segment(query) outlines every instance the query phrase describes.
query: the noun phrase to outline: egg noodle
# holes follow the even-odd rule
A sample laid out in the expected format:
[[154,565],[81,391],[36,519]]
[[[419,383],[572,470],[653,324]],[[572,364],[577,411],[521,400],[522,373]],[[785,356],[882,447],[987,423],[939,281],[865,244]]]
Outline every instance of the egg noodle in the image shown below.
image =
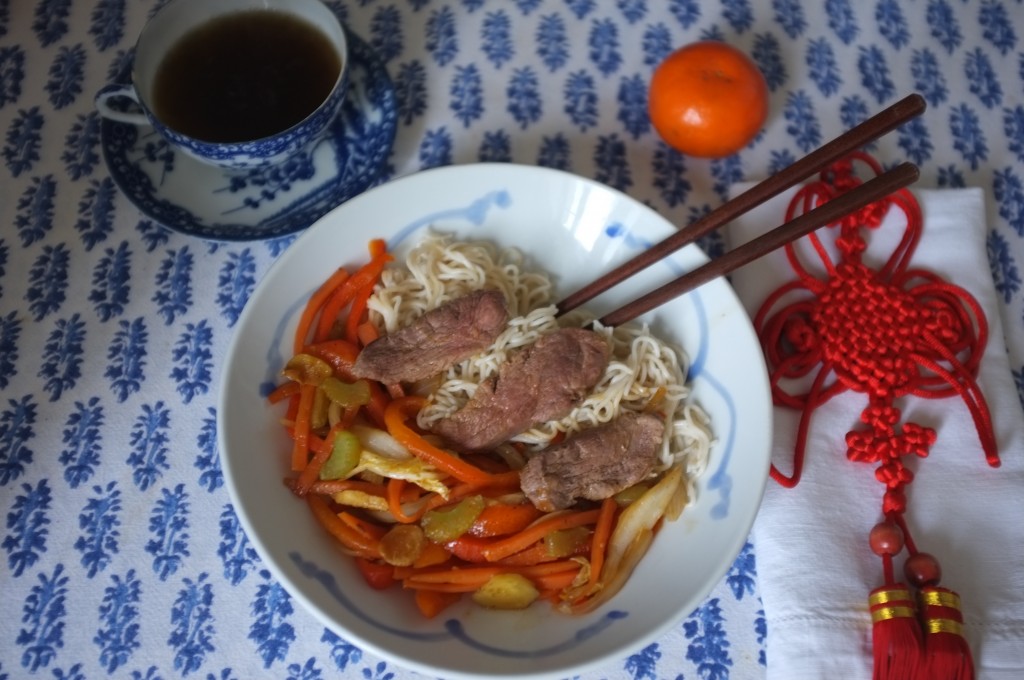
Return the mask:
[[[418,424],[425,429],[463,407],[481,382],[496,374],[510,353],[563,326],[581,326],[594,320],[584,312],[574,312],[559,318],[553,300],[553,282],[546,274],[528,270],[522,253],[486,242],[461,242],[435,231],[418,243],[407,256],[404,267],[390,267],[383,272],[380,283],[368,303],[372,322],[389,333],[409,324],[412,320],[450,300],[483,288],[499,289],[505,296],[512,319],[488,351],[449,368],[418,418]],[[665,415],[665,434],[656,475],[679,463],[685,472],[687,498],[693,503],[696,480],[706,468],[712,437],[709,420],[700,407],[688,402],[690,391],[684,380],[689,366],[686,354],[651,334],[646,324],[632,323],[612,328],[595,323],[594,329],[605,337],[611,348],[611,359],[602,378],[583,403],[561,420],[545,422],[511,439],[525,445],[528,451],[541,451],[558,436],[612,421],[622,410],[652,410]]]

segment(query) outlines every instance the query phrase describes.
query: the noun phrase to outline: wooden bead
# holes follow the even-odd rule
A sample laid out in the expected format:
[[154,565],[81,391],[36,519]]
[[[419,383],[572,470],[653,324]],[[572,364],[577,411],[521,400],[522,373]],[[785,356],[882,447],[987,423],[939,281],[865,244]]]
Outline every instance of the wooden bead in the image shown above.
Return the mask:
[[904,565],[904,573],[906,578],[910,583],[919,588],[925,586],[934,586],[938,584],[941,578],[941,568],[937,559],[931,554],[920,552],[908,558]]
[[873,527],[870,533],[869,538],[870,547],[875,554],[880,556],[897,554],[903,549],[904,541],[901,529],[895,524],[888,522],[880,522]]

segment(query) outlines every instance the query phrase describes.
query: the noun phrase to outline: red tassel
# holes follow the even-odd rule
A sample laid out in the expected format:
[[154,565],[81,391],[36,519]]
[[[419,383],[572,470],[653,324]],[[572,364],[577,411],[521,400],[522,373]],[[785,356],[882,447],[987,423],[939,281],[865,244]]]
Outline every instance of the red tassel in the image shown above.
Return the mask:
[[921,589],[920,596],[924,634],[924,660],[921,670],[920,680],[973,680],[975,676],[972,654],[966,639],[963,635],[963,620],[961,612],[960,598],[954,591],[935,586],[926,586]]
[[923,656],[922,636],[910,590],[902,583],[880,587],[871,592],[869,602],[873,624],[872,636],[874,655],[874,680],[911,680],[919,673]]

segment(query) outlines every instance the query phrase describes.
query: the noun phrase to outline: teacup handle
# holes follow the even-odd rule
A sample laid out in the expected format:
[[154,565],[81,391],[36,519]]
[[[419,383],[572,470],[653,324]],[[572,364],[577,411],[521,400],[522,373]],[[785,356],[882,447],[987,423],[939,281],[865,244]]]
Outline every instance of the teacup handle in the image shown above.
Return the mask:
[[126,98],[131,100],[141,111],[142,107],[134,87],[129,84],[111,84],[104,87],[96,94],[94,102],[97,109],[103,117],[119,122],[143,126],[152,124],[144,113],[127,112],[115,109],[108,102],[113,98]]

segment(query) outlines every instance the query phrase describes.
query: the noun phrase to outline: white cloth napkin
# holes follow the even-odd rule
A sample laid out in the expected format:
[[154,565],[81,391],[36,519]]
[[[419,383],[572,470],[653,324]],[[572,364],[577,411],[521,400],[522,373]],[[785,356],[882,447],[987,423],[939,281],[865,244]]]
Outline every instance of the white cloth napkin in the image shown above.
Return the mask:
[[[1007,360],[998,305],[987,258],[984,194],[979,188],[915,191],[924,213],[924,232],[910,267],[927,269],[966,289],[978,300],[988,319],[990,334],[978,379],[992,414],[1003,465],[995,470],[986,464],[969,411],[960,398],[928,399],[909,397],[896,401],[904,423],[910,420],[936,429],[937,439],[927,459],[904,460],[917,475],[909,486],[906,519],[918,549],[936,555],[942,567],[941,585],[961,594],[966,636],[970,642],[979,680],[1024,679],[1024,419]],[[752,533],[757,555],[757,571],[767,625],[768,680],[869,679],[872,673],[871,626],[867,606],[868,592],[883,584],[882,562],[868,547],[868,532],[881,518],[882,485],[873,478],[875,465],[846,459],[845,434],[855,427],[867,397],[849,391],[815,410],[808,438],[803,478],[793,490],[770,481]],[[734,287],[752,317],[772,290],[796,276],[780,250],[748,265],[731,276]],[[728,228],[728,243],[733,248],[782,223],[793,189],[742,217]],[[776,406],[773,460],[784,473],[790,473],[799,412]],[[893,209],[878,232],[870,233],[864,262],[875,268],[887,259],[902,232],[903,214]],[[902,581],[903,552],[895,562],[898,580]],[[822,230],[823,241],[830,242],[835,230]],[[736,195],[750,185],[733,187]]]

